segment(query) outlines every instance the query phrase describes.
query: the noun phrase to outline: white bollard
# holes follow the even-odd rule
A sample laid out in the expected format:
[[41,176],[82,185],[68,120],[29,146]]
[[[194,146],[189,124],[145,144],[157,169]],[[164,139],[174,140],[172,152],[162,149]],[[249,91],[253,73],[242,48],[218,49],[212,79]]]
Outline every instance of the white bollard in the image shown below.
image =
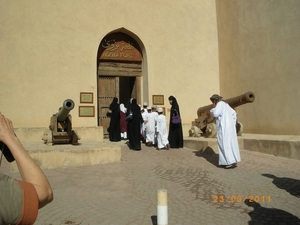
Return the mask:
[[168,225],[168,214],[167,197],[167,190],[163,189],[159,189],[158,191],[157,189],[157,225]]

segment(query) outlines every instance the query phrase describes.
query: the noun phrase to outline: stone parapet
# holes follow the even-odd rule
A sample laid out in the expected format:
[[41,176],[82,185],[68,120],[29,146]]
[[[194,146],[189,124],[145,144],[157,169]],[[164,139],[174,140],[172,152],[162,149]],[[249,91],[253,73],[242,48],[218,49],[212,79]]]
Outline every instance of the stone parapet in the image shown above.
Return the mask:
[[[56,145],[51,146],[41,143],[27,142],[22,144],[27,151],[40,167],[42,169],[49,169],[65,167],[69,167],[88,166],[93,165],[110,163],[117,162],[121,162],[121,146],[117,145],[110,145],[106,143],[100,142],[84,142],[79,145],[72,145],[68,144]],[[18,172],[17,164],[14,162],[10,164],[10,172]]]
[[287,158],[300,160],[300,136],[296,136],[274,135],[263,135],[249,134],[245,134],[243,137],[244,149],[273,155]]
[[[240,149],[244,149],[246,150],[278,156],[287,158],[300,160],[300,136],[275,135],[244,134],[238,137],[239,145]],[[191,149],[199,151],[207,151],[209,150],[218,153],[217,143],[217,139],[201,137],[184,137],[184,146]]]

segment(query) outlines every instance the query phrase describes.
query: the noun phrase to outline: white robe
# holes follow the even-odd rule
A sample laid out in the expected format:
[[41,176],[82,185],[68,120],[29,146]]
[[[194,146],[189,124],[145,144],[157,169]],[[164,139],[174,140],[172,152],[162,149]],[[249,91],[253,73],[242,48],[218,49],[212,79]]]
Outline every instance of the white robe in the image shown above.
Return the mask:
[[217,103],[216,107],[210,110],[211,114],[216,118],[217,134],[218,143],[219,157],[219,165],[228,165],[239,162],[241,161],[238,143],[236,131],[236,127],[235,127],[237,119],[237,115],[235,111],[228,104],[223,101]]
[[157,135],[157,142],[158,148],[164,148],[169,143],[168,138],[167,122],[166,118],[167,117],[162,114],[160,114],[159,116],[158,114],[157,121],[156,132],[158,132]]
[[153,142],[151,143],[155,144],[155,130],[156,124],[158,113],[156,112],[152,112],[147,114],[146,133],[146,142]]
[[147,110],[144,109],[144,112],[142,114],[143,121],[144,121],[141,125],[141,133],[145,141],[146,139],[146,125],[148,114]]

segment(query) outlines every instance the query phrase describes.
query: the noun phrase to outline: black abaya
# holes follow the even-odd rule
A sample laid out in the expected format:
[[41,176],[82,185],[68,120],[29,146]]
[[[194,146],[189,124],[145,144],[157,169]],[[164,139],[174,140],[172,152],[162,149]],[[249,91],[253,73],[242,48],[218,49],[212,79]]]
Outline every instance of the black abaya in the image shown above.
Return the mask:
[[131,112],[132,112],[133,116],[132,120],[128,122],[128,128],[127,132],[129,141],[129,148],[133,150],[141,150],[141,143],[140,130],[141,124],[143,121],[140,110],[140,108],[137,104],[137,103],[136,99],[132,99],[130,104],[127,110],[127,115]]
[[182,123],[177,124],[173,124],[172,121],[172,116],[176,115],[177,113],[180,117],[180,113],[179,106],[175,97],[170,95],[169,100],[172,100],[171,106],[172,105],[170,112],[169,132],[168,141],[169,139],[170,148],[183,148],[183,138]]
[[121,140],[120,125],[120,108],[118,102],[118,98],[115,97],[109,107],[112,113],[111,116],[109,130],[109,140],[113,142],[116,142]]

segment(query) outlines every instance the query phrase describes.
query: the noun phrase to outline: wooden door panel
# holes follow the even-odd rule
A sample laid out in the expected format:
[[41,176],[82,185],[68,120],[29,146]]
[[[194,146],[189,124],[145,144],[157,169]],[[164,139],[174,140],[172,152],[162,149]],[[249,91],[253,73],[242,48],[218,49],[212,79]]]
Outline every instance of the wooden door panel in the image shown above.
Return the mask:
[[108,136],[107,128],[109,127],[110,117],[107,117],[107,113],[109,110],[109,106],[111,103],[114,97],[120,98],[119,97],[119,78],[117,77],[104,77],[100,76],[98,80],[98,109],[99,115],[98,122],[100,126],[104,126],[103,127],[104,138]]

